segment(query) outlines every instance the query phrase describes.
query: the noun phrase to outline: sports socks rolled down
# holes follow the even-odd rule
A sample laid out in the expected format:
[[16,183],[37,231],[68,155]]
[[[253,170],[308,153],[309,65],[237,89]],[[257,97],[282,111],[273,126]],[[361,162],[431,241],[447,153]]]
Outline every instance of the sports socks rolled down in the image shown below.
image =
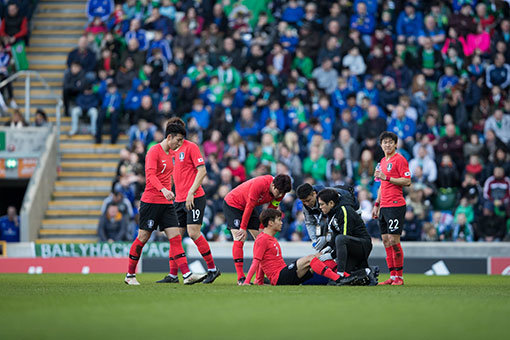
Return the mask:
[[182,246],[182,239],[181,235],[179,235],[174,237],[169,240],[170,244],[170,255],[174,260],[184,276],[188,275],[190,272],[188,265],[186,256],[184,250]]
[[245,277],[243,269],[244,259],[244,254],[243,250],[244,242],[240,241],[234,241],[233,244],[232,252],[238,280],[240,280]]
[[331,270],[326,264],[322,262],[317,258],[313,258],[311,262],[310,261],[310,266],[314,272],[322,276],[324,276],[330,279],[335,281],[339,279],[340,277],[341,276]]
[[209,244],[202,234],[201,236],[194,241],[200,253],[206,262],[208,270],[211,271],[216,270],[216,268],[211,252]]
[[128,274],[135,274],[137,265],[145,243],[141,242],[138,238],[136,238],[133,243],[130,249],[128,263]]
[[392,246],[393,250],[393,264],[394,266],[395,276],[402,278],[404,276],[403,275],[404,253],[400,243],[396,244],[397,245]]

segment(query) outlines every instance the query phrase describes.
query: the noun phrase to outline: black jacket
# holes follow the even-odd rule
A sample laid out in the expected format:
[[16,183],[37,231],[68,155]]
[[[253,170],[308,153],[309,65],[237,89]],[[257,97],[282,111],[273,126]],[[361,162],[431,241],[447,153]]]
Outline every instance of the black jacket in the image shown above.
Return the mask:
[[346,235],[368,240],[372,240],[361,217],[350,205],[338,205],[331,210],[327,216],[326,230],[323,230],[323,234],[332,233],[332,242],[337,235]]

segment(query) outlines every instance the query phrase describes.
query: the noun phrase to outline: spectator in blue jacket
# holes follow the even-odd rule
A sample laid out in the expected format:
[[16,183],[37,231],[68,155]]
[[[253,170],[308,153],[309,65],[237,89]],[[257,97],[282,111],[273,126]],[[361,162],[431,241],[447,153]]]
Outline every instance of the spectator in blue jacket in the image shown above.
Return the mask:
[[129,118],[129,121],[132,126],[135,122],[135,112],[140,108],[141,104],[141,99],[145,96],[151,93],[150,89],[146,88],[143,84],[141,80],[137,78],[135,78],[132,83],[132,88],[127,94],[124,100],[124,109]]
[[253,114],[252,107],[244,107],[241,111],[241,117],[236,124],[235,129],[244,140],[250,142],[255,142],[257,136],[259,132],[259,125]]
[[330,105],[329,98],[326,96],[322,96],[319,100],[319,107],[314,111],[312,115],[317,118],[320,122],[323,129],[322,136],[325,140],[330,140],[332,136],[335,119],[335,113],[334,109]]
[[388,131],[394,132],[402,140],[407,143],[412,143],[416,130],[416,126],[414,121],[406,116],[404,107],[398,104],[395,109],[396,117],[391,119],[388,125]]
[[102,144],[102,136],[104,120],[110,117],[111,125],[111,144],[116,144],[118,136],[118,121],[120,117],[120,113],[122,98],[118,91],[117,87],[114,83],[110,83],[107,88],[107,91],[104,97],[100,112],[97,123],[96,134],[96,139],[95,137],[96,144]]
[[85,88],[83,92],[78,95],[76,101],[76,106],[71,110],[72,122],[71,130],[69,134],[71,136],[75,135],[78,130],[78,125],[80,116],[84,113],[90,118],[90,132],[94,137],[96,134],[96,129],[98,113],[99,99],[96,93],[92,92],[92,88],[90,85]]
[[506,64],[504,54],[498,53],[494,60],[494,64],[490,65],[486,71],[486,86],[492,89],[494,86],[498,86],[502,89],[506,89],[510,84],[510,65]]
[[7,209],[7,215],[0,217],[0,240],[8,242],[20,242],[20,219],[14,206],[9,206]]
[[129,138],[129,142],[128,146],[130,149],[135,141],[141,141],[146,148],[153,140],[156,128],[154,125],[150,124],[144,119],[140,119],[137,124],[131,126],[128,133]]
[[276,121],[278,129],[281,131],[285,131],[286,126],[286,122],[285,115],[283,111],[280,107],[279,101],[277,99],[273,99],[270,103],[270,105],[263,108],[260,115],[259,126],[264,127],[269,119]]
[[153,50],[157,48],[161,50],[163,56],[167,62],[171,61],[173,57],[171,48],[169,43],[168,40],[164,39],[163,32],[164,31],[158,30],[156,32],[155,30],[154,40],[151,42],[147,52],[147,60],[149,60],[153,53]]
[[356,5],[356,12],[351,16],[350,25],[351,29],[356,29],[361,33],[363,41],[369,48],[371,44],[371,36],[374,31],[376,22],[374,16],[367,11],[367,6],[365,2],[360,1]]
[[210,122],[210,114],[208,110],[204,107],[204,101],[201,99],[196,99],[193,101],[193,105],[192,110],[187,116],[188,119],[192,119],[192,118],[196,120],[197,124],[202,130],[206,130],[209,126]]
[[163,37],[167,37],[168,35],[172,36],[172,37],[176,35],[174,22],[170,18],[161,15],[158,7],[153,7],[152,10],[151,15],[145,20],[143,28],[150,31],[162,31]]
[[459,78],[458,77],[454,72],[454,67],[451,65],[446,65],[444,69],[445,74],[440,77],[438,81],[437,89],[439,93],[443,95],[459,82]]
[[113,12],[114,6],[114,0],[88,0],[87,5],[87,9],[88,21],[91,22],[93,21],[95,17],[100,17],[103,22],[106,22],[110,16]]
[[403,42],[413,43],[416,41],[422,30],[423,22],[423,18],[422,13],[416,11],[412,3],[407,2],[405,6],[405,10],[401,12],[397,20],[396,29],[398,41]]
[[129,41],[134,38],[138,41],[139,45],[139,49],[143,51],[146,51],[149,46],[149,45],[145,30],[141,29],[141,25],[140,20],[135,18],[131,20],[130,25],[129,31],[124,34],[125,41]]
[[303,7],[298,4],[296,0],[289,0],[288,5],[284,10],[282,14],[282,20],[286,22],[291,24],[295,24],[299,22],[303,17],[305,13]]
[[375,16],[377,13],[378,4],[378,0],[355,0],[353,6],[355,8],[357,8],[358,3],[363,3],[366,5],[366,9],[367,13],[373,16]]

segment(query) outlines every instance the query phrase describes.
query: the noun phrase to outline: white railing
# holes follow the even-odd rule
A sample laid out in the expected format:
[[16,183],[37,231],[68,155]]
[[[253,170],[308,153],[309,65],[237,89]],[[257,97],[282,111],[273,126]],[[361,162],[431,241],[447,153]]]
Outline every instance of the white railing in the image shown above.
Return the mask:
[[[27,70],[17,72],[1,82],[0,83],[0,89],[4,87],[8,84],[21,77],[25,76],[25,121],[29,123],[31,114],[30,109],[30,102],[31,98],[30,94],[31,88],[31,78],[35,78],[42,83],[44,88],[50,92],[49,97],[55,100],[56,113],[56,117],[57,149],[57,154],[60,155],[60,140],[61,118],[61,113],[63,106],[63,102],[61,96],[56,94],[43,77],[36,71]],[[60,157],[58,157],[57,161],[59,164]]]

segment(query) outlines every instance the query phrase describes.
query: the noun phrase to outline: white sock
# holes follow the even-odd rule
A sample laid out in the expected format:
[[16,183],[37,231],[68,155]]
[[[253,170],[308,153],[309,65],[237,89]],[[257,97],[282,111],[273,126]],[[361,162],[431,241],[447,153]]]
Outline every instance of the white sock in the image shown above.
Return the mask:
[[217,270],[217,268],[215,267],[211,269],[208,269],[208,272],[216,272]]
[[174,275],[170,274],[168,275],[172,278],[177,278],[177,275]]

